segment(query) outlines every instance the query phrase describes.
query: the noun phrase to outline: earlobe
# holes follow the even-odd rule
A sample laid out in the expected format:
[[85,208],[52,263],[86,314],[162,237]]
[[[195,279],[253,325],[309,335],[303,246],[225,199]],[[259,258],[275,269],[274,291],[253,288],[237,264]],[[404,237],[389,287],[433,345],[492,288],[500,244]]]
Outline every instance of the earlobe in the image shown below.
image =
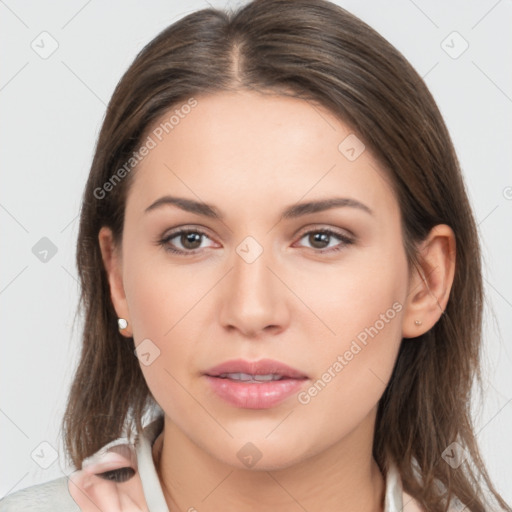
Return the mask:
[[448,302],[455,272],[455,236],[452,229],[448,225],[442,224],[433,227],[426,239],[418,246],[418,255],[419,265],[411,274],[405,311],[403,316],[402,333],[403,338],[413,338],[425,333],[433,327],[445,310]]
[[112,232],[110,228],[104,226],[99,230],[98,238],[104,266],[108,279],[109,283],[111,298],[113,305],[118,317],[127,320],[128,326],[120,331],[124,336],[129,337],[133,335],[132,331],[122,277],[122,261],[120,253],[113,240]]

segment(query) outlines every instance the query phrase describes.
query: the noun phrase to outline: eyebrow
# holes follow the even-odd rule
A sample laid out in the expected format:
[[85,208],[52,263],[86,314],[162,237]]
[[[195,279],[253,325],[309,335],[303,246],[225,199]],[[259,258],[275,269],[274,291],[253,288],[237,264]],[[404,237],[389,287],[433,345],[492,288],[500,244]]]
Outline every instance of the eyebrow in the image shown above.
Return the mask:
[[[349,198],[334,197],[325,199],[294,204],[288,207],[282,212],[281,219],[290,219],[339,207],[347,207],[359,209],[371,215],[375,214],[369,207],[355,199]],[[158,199],[145,209],[145,213],[155,210],[164,206],[173,205],[185,211],[215,219],[222,220],[223,216],[217,208],[206,203],[190,199],[166,195]]]

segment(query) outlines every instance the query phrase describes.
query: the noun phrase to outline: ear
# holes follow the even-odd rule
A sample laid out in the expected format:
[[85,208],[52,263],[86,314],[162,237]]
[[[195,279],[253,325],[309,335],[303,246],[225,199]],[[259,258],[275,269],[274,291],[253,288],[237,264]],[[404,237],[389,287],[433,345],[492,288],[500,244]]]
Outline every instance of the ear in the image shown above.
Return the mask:
[[407,338],[414,338],[430,330],[440,318],[446,307],[449,298],[455,271],[456,255],[455,236],[452,229],[447,225],[441,224],[434,226],[425,240],[418,246],[419,260],[419,267],[411,269],[409,281],[408,293],[402,327],[402,337]]
[[123,336],[132,338],[133,334],[126,298],[123,285],[122,274],[122,261],[120,248],[114,243],[111,229],[105,226],[100,229],[98,237],[101,252],[104,266],[107,274],[110,287],[111,297],[113,305],[118,317],[126,319],[128,323],[127,327],[120,331]]

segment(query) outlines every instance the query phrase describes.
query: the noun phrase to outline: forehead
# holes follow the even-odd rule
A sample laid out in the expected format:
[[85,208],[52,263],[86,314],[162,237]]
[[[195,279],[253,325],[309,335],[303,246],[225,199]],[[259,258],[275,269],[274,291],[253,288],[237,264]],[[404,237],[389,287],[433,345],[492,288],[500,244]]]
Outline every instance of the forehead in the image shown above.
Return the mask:
[[162,194],[177,192],[216,204],[235,203],[236,198],[243,207],[260,206],[263,199],[270,205],[276,203],[294,203],[306,195],[308,199],[323,197],[327,194],[354,195],[375,207],[395,201],[387,178],[370,152],[352,132],[350,128],[327,110],[311,102],[290,97],[249,92],[224,92],[206,96],[197,96],[193,107],[185,108],[190,102],[175,106],[150,127],[148,133],[152,148],[137,167],[128,202],[148,205]]

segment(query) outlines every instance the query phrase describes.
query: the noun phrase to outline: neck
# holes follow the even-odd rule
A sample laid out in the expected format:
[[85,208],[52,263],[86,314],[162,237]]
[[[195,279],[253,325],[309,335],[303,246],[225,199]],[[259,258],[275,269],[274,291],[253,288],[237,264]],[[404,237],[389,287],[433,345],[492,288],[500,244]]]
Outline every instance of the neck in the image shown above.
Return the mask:
[[162,487],[170,512],[199,510],[203,512],[223,511],[228,512],[244,510],[248,511],[269,512],[278,509],[282,512],[295,512],[299,510],[320,510],[328,512],[382,512],[384,508],[385,480],[371,452],[375,416],[371,414],[354,431],[334,445],[320,453],[302,460],[286,468],[272,471],[241,469],[223,463],[196,445],[166,416],[163,431],[153,445],[153,456]]

